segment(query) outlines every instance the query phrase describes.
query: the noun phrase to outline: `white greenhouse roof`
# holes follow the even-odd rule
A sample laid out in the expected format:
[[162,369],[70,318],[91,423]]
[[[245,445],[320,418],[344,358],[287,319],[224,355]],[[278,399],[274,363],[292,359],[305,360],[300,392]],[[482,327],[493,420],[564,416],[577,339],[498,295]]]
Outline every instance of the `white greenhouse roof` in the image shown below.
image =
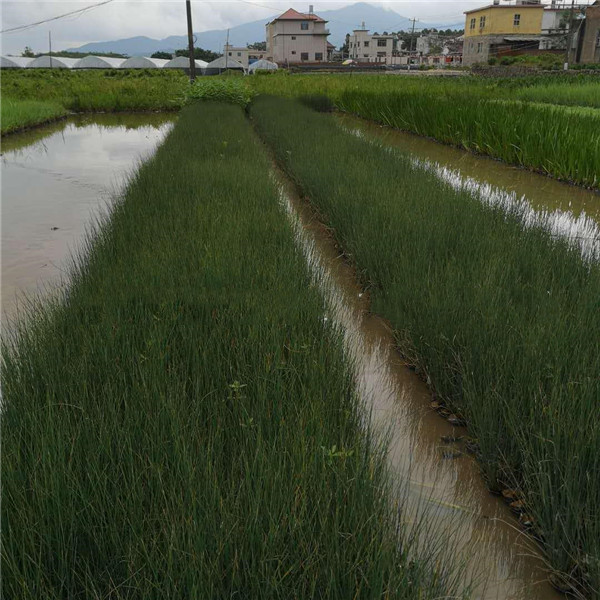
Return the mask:
[[[184,56],[178,56],[168,61],[162,68],[189,68],[189,58]],[[205,68],[208,63],[202,60],[196,59],[195,64],[196,68]]]
[[160,68],[163,68],[165,64],[170,61],[164,59],[160,59],[145,57],[131,57],[122,62],[119,68],[124,69]]
[[58,57],[44,55],[36,58],[27,64],[27,68],[72,68],[79,59]]
[[101,69],[120,68],[121,64],[126,60],[121,58],[88,55],[78,60],[73,67],[74,69],[95,68]]
[[245,70],[243,65],[239,62],[229,57],[222,56],[207,64],[206,67],[208,69],[238,69]]
[[248,69],[251,73],[256,70],[277,70],[279,66],[275,63],[265,59],[261,59],[250,64]]
[[19,56],[20,57],[10,56],[0,56],[0,68],[23,68],[27,66],[34,58],[29,57],[25,57]]

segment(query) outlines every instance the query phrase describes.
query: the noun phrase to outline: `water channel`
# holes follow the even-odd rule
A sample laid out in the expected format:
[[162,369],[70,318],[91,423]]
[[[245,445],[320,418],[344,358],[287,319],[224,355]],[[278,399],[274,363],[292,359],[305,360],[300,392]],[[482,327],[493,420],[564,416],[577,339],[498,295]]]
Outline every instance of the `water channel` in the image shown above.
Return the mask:
[[3,319],[14,317],[21,301],[51,288],[62,280],[71,252],[76,251],[92,221],[106,209],[138,162],[150,154],[172,126],[175,116],[170,114],[106,114],[77,116],[2,139],[1,190],[2,273],[1,299]]

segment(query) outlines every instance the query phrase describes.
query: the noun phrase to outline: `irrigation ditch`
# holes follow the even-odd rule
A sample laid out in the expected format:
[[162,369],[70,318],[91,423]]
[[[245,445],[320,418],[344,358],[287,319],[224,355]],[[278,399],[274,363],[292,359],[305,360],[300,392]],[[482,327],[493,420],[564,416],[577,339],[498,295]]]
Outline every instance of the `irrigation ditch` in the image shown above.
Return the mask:
[[293,223],[297,241],[305,256],[314,281],[327,301],[327,316],[342,333],[346,358],[353,367],[355,385],[370,421],[387,441],[387,461],[399,483],[396,502],[402,506],[404,522],[408,524],[421,523],[414,531],[422,548],[439,549],[438,561],[445,555],[441,548],[450,546],[453,550],[445,558],[460,567],[462,590],[481,600],[505,599],[556,600],[563,597],[549,583],[550,569],[534,539],[527,534],[501,498],[490,494],[481,476],[478,464],[469,450],[470,439],[464,427],[440,417],[432,407],[434,396],[426,383],[399,354],[390,324],[370,311],[369,293],[360,285],[355,269],[313,207],[299,192],[279,167],[275,166],[275,178],[281,190],[282,202]]

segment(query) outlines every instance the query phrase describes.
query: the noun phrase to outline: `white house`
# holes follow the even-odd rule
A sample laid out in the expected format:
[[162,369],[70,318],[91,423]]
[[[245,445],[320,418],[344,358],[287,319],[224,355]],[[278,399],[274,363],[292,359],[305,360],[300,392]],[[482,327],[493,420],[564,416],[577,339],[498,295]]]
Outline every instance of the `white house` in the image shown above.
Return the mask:
[[363,21],[362,28],[353,30],[353,33],[348,36],[349,58],[353,59],[359,62],[381,62],[389,64],[393,62],[392,58],[395,52],[394,44],[396,36],[385,33],[380,35],[379,33],[370,34]]
[[317,62],[326,61],[328,56],[327,38],[329,31],[326,27],[326,21],[314,13],[311,5],[308,13],[301,13],[291,8],[278,17],[266,24],[267,54],[266,58],[281,65],[308,62]]

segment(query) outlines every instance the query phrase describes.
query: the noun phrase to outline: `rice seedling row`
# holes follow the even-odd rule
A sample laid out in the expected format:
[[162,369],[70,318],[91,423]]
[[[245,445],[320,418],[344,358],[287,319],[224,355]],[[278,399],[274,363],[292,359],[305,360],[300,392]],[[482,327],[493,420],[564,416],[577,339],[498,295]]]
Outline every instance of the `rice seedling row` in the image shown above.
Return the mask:
[[406,157],[342,131],[329,115],[317,113],[296,101],[263,97],[256,100],[250,112],[258,130],[275,152],[281,164],[335,232],[338,241],[364,278],[363,284],[371,291],[373,310],[391,320],[400,351],[428,377],[442,404],[467,421],[477,443],[482,469],[492,491],[519,488],[522,498],[515,507],[542,542],[551,564],[563,574],[563,580],[595,598],[600,588],[600,529],[597,508],[600,495],[600,427],[596,418],[597,400],[600,395],[599,315],[600,269],[595,261],[582,259],[581,249],[556,236],[542,223],[524,229],[520,205],[509,208],[480,201],[465,189],[456,189]]
[[3,347],[2,567],[4,596],[14,598],[257,598],[433,598],[454,594],[441,566],[416,559],[402,535],[400,516],[390,501],[391,481],[384,465],[382,444],[366,429],[338,335],[323,317],[324,301],[313,286],[269,173],[270,162],[239,107],[206,103],[188,107],[155,155],[137,171],[109,217],[98,224],[82,252],[72,260],[68,291],[43,305],[34,305]]

